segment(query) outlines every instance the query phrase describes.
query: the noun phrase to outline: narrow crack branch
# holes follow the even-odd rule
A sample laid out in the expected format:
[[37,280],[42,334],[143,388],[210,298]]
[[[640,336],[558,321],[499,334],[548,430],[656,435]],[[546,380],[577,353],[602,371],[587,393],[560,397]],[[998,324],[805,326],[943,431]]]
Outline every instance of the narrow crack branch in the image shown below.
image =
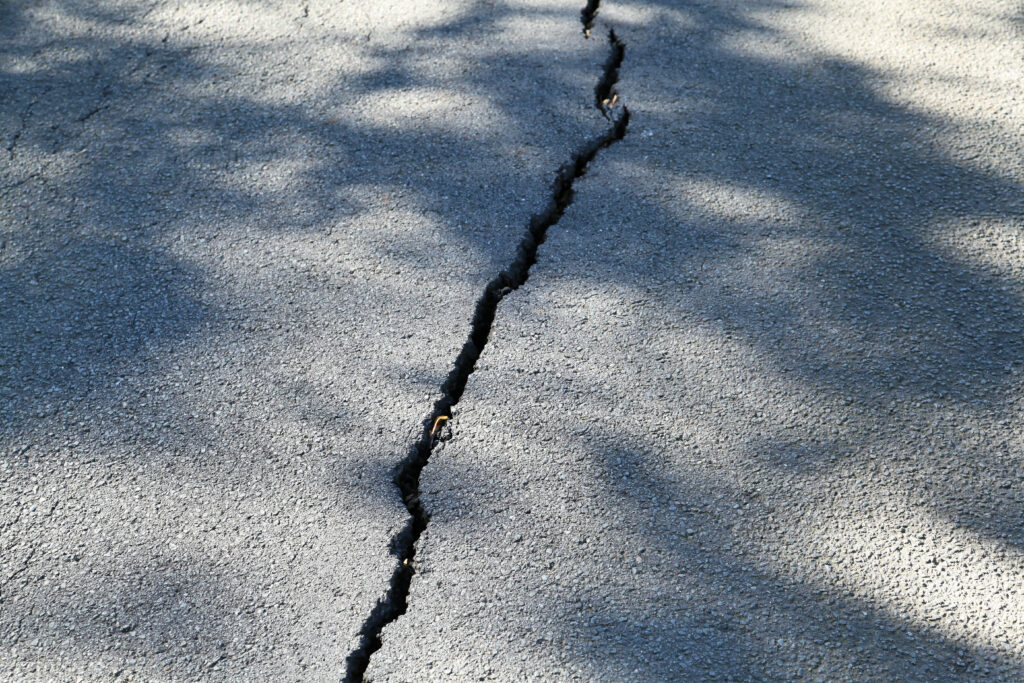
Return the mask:
[[9,160],[15,159],[15,149],[20,139],[27,127],[33,106],[39,102],[37,97],[28,103],[24,110],[19,116],[19,128],[14,133],[6,146],[6,150],[9,156]]
[[86,121],[93,117],[94,115],[107,108],[106,104],[105,105],[97,106],[91,109],[87,112],[81,115],[76,120],[81,123]]
[[23,560],[21,566],[13,571],[4,581],[2,585],[0,585],[0,590],[5,590],[10,583],[28,569],[37,549],[36,546],[32,546],[27,556]]
[[[416,544],[429,523],[430,517],[420,498],[420,480],[422,472],[439,441],[434,428],[440,418],[451,418],[489,338],[498,305],[505,296],[521,287],[528,280],[530,268],[536,263],[538,250],[546,238],[548,229],[557,224],[574,198],[574,183],[586,173],[589,164],[599,152],[625,136],[629,120],[629,110],[623,105],[621,114],[613,120],[608,130],[585,145],[557,173],[547,208],[532,217],[511,264],[488,283],[474,310],[470,333],[441,388],[441,393],[430,414],[423,422],[420,436],[394,471],[393,480],[410,515],[409,520],[391,540],[390,552],[399,560],[387,591],[374,608],[361,628],[359,646],[347,657],[345,681],[355,683],[362,681],[373,654],[380,649],[383,629],[407,611],[409,591],[415,571]],[[624,54],[625,45],[610,31],[609,35],[612,51],[598,87],[605,83],[609,92],[613,89]],[[601,111],[610,119],[611,104]]]
[[22,127],[14,133],[7,145],[6,150],[9,156],[9,160],[13,160],[15,156],[15,148],[21,136],[24,129],[24,125],[22,123]]

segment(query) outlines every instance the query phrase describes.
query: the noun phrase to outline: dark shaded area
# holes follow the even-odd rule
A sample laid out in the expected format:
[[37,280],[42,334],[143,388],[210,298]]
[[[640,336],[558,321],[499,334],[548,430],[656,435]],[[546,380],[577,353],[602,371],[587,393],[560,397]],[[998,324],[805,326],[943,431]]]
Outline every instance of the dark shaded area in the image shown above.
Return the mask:
[[[671,282],[685,272],[692,286],[665,314],[681,321],[713,320],[754,347],[777,369],[827,396],[851,397],[865,425],[914,420],[918,402],[964,406],[980,414],[1010,416],[1024,358],[1024,306],[1006,278],[935,248],[922,231],[945,220],[1024,215],[1024,192],[1018,184],[953,160],[921,133],[949,125],[878,98],[870,84],[875,75],[853,63],[826,60],[811,70],[737,54],[722,39],[739,31],[761,30],[748,15],[787,4],[760,0],[740,11],[699,3],[634,3],[687,14],[694,26],[668,26],[663,47],[636,52],[645,28],[634,26],[629,75],[671,64],[679,70],[679,98],[701,100],[709,106],[637,115],[633,126],[686,142],[674,157],[626,155],[630,162],[646,169],[763,191],[807,209],[822,223],[800,225],[729,222],[711,217],[701,227],[624,187],[610,200],[625,236],[619,263],[586,273],[596,283]],[[290,157],[288,129],[323,153],[306,175],[295,220],[266,228],[295,234],[323,230],[332,217],[362,210],[347,190],[357,183],[403,184],[451,230],[450,248],[479,250],[497,271],[510,261],[507,245],[467,226],[475,211],[487,205],[503,223],[500,208],[520,200],[520,178],[482,179],[450,159],[482,159],[497,152],[503,140],[484,145],[457,134],[321,120],[301,105],[266,106],[227,88],[216,97],[184,95],[190,87],[226,77],[188,48],[133,44],[105,45],[80,37],[54,40],[95,55],[95,59],[68,59],[43,72],[0,72],[2,140],[11,160],[25,148],[52,154],[88,149],[88,172],[50,189],[35,176],[0,175],[0,197],[26,221],[0,240],[0,429],[10,433],[90,392],[101,392],[150,345],[190,339],[219,317],[203,300],[204,275],[169,252],[166,240],[184,224],[193,238],[216,234],[218,223],[278,211],[293,198],[273,191],[245,192],[218,182],[221,173]],[[723,553],[720,575],[705,577],[714,592],[737,602],[767,601],[789,620],[816,624],[824,642],[855,638],[851,648],[878,670],[919,671],[921,681],[962,675],[964,662],[992,660],[992,652],[966,652],[934,632],[879,614],[848,596],[824,595],[782,583],[767,597],[744,593],[743,584],[771,580]],[[642,627],[622,626],[620,615],[592,606],[593,620],[625,633],[641,649],[656,633],[693,665],[680,676],[707,672],[699,659],[710,656],[723,677],[764,678],[744,662],[760,645],[735,625],[735,616],[696,605],[688,628],[666,633],[636,605]],[[911,490],[925,484],[942,495],[934,512],[1024,549],[1023,506],[995,496],[993,483],[971,473],[917,474],[902,483]],[[715,279],[714,268],[781,236],[829,241],[832,255],[798,276],[799,297],[785,291],[757,292]],[[561,89],[532,85],[527,99],[502,92],[523,75],[548,69],[548,55],[538,54],[514,64],[498,57],[464,75],[461,84],[498,102],[513,128],[525,126],[521,102],[554,111]],[[534,262],[540,242],[532,230],[510,271],[490,285],[472,321],[473,332],[431,415],[450,415],[487,337],[498,302]],[[405,51],[377,51],[382,68],[338,87],[337,98],[424,85],[415,67],[431,49],[410,45]],[[413,560],[415,526],[428,520],[415,492],[431,443],[428,421],[399,473],[404,500],[416,518],[396,541],[396,557]],[[509,11],[480,4],[474,11],[418,38],[435,40],[475,31],[494,34]],[[370,618],[375,632],[403,609],[412,565],[401,564],[388,597]],[[0,38],[7,55],[30,49],[9,41],[33,23],[22,18],[23,3],[0,4]],[[1024,474],[1005,454],[1017,446],[1001,444],[974,454],[974,461],[1019,482]],[[642,228],[673,226],[658,237],[689,247],[681,261],[637,237]],[[699,498],[645,470],[645,456],[634,489]],[[582,167],[563,171],[553,199],[557,222]],[[652,543],[688,523],[679,515],[649,522]],[[685,566],[714,550],[671,545],[662,548]],[[184,126],[210,134],[203,142],[183,142],[175,135]],[[56,242],[27,219],[68,227]],[[833,329],[810,326],[804,311],[815,305]],[[189,214],[194,202],[221,207],[215,217]],[[607,502],[630,505],[631,490],[608,490]],[[598,2],[590,0],[582,12],[585,32],[592,28]],[[585,656],[612,663],[626,659],[594,647]],[[840,629],[827,614],[866,615]],[[810,450],[800,460],[825,469],[830,463]],[[940,649],[938,662],[920,654],[921,641]],[[163,117],[130,105],[136,99],[164,109]],[[607,454],[618,454],[617,435],[609,434]],[[791,452],[789,444],[765,444],[763,448]],[[93,20],[125,22],[90,11]],[[367,657],[375,636],[362,644]]]
[[[629,612],[611,612],[596,599],[601,586],[584,588],[584,598],[593,591],[593,612],[581,612],[566,601],[570,609],[560,611],[560,620],[587,634],[579,643],[601,643],[601,631],[611,629],[627,646],[614,657],[601,647],[585,649],[581,658],[608,662],[608,667],[676,666],[681,678],[721,677],[731,681],[811,677],[835,670],[817,668],[826,658],[849,661],[846,675],[853,678],[878,677],[920,681],[973,679],[981,675],[1020,676],[1024,668],[1001,654],[951,639],[939,630],[893,616],[843,590],[764,570],[765,565],[736,551],[758,545],[752,533],[780,499],[735,490],[719,481],[696,475],[686,483],[667,477],[659,464],[659,448],[606,431],[597,438],[605,445],[598,452],[588,443],[603,471],[595,482],[599,499],[615,500],[619,511],[624,506],[648,548],[644,577],[633,581],[650,589],[662,582],[672,583],[671,567],[685,567],[681,583],[695,589],[698,599],[682,594],[666,595],[667,604],[631,599],[625,590],[622,602],[629,605]],[[618,541],[612,534],[593,551],[599,555],[614,551]],[[776,668],[765,671],[752,664],[770,652]],[[695,536],[683,533],[689,527],[698,531]],[[672,501],[676,510],[666,510],[666,501]],[[770,614],[771,625],[758,620]],[[664,503],[652,509],[652,498]],[[776,648],[776,638],[788,641]]]
[[96,377],[128,371],[126,359],[144,352],[148,344],[187,337],[211,315],[193,294],[201,285],[201,276],[162,252],[145,247],[81,238],[47,251],[42,250],[0,272],[0,354],[5,358],[0,373],[0,392],[9,418],[29,419],[39,413],[52,412],[54,404],[86,392],[96,381]]
[[[763,457],[778,476],[789,470],[825,475],[840,465],[891,472],[890,487],[934,516],[1018,550],[1024,548],[1021,449],[1002,429],[988,443],[966,439],[964,432],[1017,421],[1024,361],[1024,307],[1019,280],[976,263],[942,232],[951,225],[968,226],[996,217],[1024,226],[1024,186],[952,156],[938,142],[956,130],[955,123],[903,107],[876,94],[879,75],[856,63],[828,59],[811,65],[761,58],[736,49],[738,34],[771,33],[753,17],[790,4],[762,0],[733,9],[719,4],[634,2],[648,17],[661,6],[666,26],[615,27],[631,48],[622,76],[631,96],[670,84],[656,104],[632,102],[634,136],[615,151],[616,162],[650,174],[781,200],[806,219],[730,218],[686,199],[686,189],[659,202],[659,187],[594,187],[588,220],[600,215],[607,236],[559,258],[564,263],[579,257],[588,280],[646,288],[666,320],[711,325],[748,352],[765,373],[847,406],[834,436],[796,418],[788,439],[780,424],[778,438],[749,444],[750,458]],[[650,497],[696,504],[711,497],[716,483],[697,478],[688,485],[661,479],[657,446],[639,452],[625,434],[610,432],[605,447],[588,450],[609,472],[599,485],[601,513],[623,505],[646,524],[644,537],[688,577],[702,562],[711,568],[693,579],[707,603],[684,603],[688,626],[668,628],[661,605],[623,604],[621,613],[593,603],[597,621],[579,656],[631,671],[668,652],[683,679],[757,680],[815,675],[797,662],[835,655],[853,661],[852,675],[910,680],[971,680],[998,675],[1019,678],[1021,663],[998,651],[951,639],[940,631],[864,604],[850,593],[801,585],[790,577],[769,575],[727,549],[746,531],[726,515],[650,514]],[[768,649],[744,618],[756,604],[815,635],[776,671],[754,671],[748,663]],[[788,262],[769,276],[749,269],[770,248],[805,243],[819,256],[787,276]],[[612,655],[603,645],[602,629],[610,629],[633,645]],[[687,524],[707,535],[702,543],[678,540]],[[722,490],[728,503],[748,504],[738,490]],[[580,616],[569,599],[563,620],[578,625]],[[642,143],[646,130],[665,140],[663,148]],[[664,76],[666,67],[679,70],[676,80]],[[702,394],[721,405],[726,399]]]
[[[105,651],[126,661],[124,669],[142,676],[153,675],[157,668],[176,658],[173,654],[177,649],[191,663],[189,674],[196,676],[208,671],[218,663],[218,652],[225,658],[243,620],[227,611],[227,603],[238,599],[232,577],[221,575],[217,567],[197,566],[184,573],[176,569],[169,558],[151,558],[146,566],[124,566],[124,558],[119,558],[116,565],[104,567],[109,576],[90,576],[87,572],[74,576],[76,584],[55,592],[49,602],[5,600],[5,609],[12,610],[23,625],[29,627],[50,646],[55,662],[72,661],[82,656],[79,650],[90,652]],[[80,610],[81,594],[87,595],[88,611]],[[54,675],[58,666],[51,665],[49,675]],[[136,661],[141,655],[150,659],[145,662]],[[257,635],[243,632],[247,640]]]
[[[10,232],[0,240],[0,277],[11,292],[24,290],[26,269],[102,272],[105,289],[120,297],[117,303],[84,291],[60,293],[66,302],[51,312],[58,328],[94,315],[105,320],[103,327],[76,329],[74,346],[91,350],[74,362],[92,368],[93,385],[58,383],[59,393],[78,397],[97,387],[113,367],[132,362],[139,347],[182,339],[212,319],[213,312],[202,304],[207,287],[193,265],[179,261],[167,247],[181,232],[188,241],[216,238],[223,223],[262,222],[268,214],[280,219],[261,226],[269,232],[321,233],[340,217],[357,215],[365,209],[351,194],[352,186],[394,185],[426,212],[452,228],[452,248],[476,250],[500,270],[516,246],[518,227],[503,228],[509,217],[494,206],[543,205],[544,198],[526,194],[534,178],[522,169],[490,179],[475,171],[493,157],[513,157],[508,148],[516,135],[487,141],[472,133],[437,126],[403,127],[324,115],[325,103],[265,104],[231,86],[231,76],[202,48],[165,41],[119,43],[83,34],[64,38],[48,35],[45,23],[34,22],[32,3],[4,3],[0,42],[8,59],[40,59],[46,68],[0,71],[0,89],[6,96],[0,115],[0,139],[13,163],[0,175],[0,194],[11,210]],[[467,32],[500,33],[496,26],[511,10],[485,4],[439,28],[418,32],[419,43],[392,50],[367,46],[367,54],[383,66],[352,77],[339,75],[335,102],[414,87],[446,86],[411,75],[439,41]],[[554,125],[565,87],[546,67],[547,54],[532,54],[515,64],[499,54],[463,77],[462,91],[490,97],[515,121],[510,130],[526,125],[520,89],[530,90],[531,117],[548,115]],[[32,378],[53,378],[52,366],[65,359],[35,353],[54,343],[18,322],[39,312],[28,298],[16,308],[13,297],[1,323],[15,353],[33,363],[2,379],[7,392],[19,394],[19,403],[9,406],[4,430],[15,426],[39,404],[31,397],[52,387]],[[318,154],[300,182],[283,189],[245,187],[231,181],[232,175],[295,157],[297,139]],[[41,168],[16,163],[26,156],[78,155],[82,167],[58,187],[47,184],[54,162],[45,159]],[[62,9],[84,19],[118,25],[140,18],[147,8],[124,14],[72,3]],[[128,306],[146,310],[149,295],[165,297],[159,314],[163,321],[112,315]],[[538,145],[573,133],[557,124],[535,135]],[[104,253],[128,249],[131,263],[112,270]],[[134,279],[147,269],[145,252],[162,264],[141,282]],[[493,225],[478,225],[480,213],[494,214]],[[199,218],[195,207],[217,207]],[[33,267],[33,258],[50,264]]]
[[[168,368],[157,367],[169,350],[233,340],[243,353],[264,354],[260,329],[277,310],[254,301],[224,301],[222,283],[191,260],[202,244],[241,224],[299,239],[334,229],[339,217],[360,215],[365,209],[352,189],[379,185],[399,187],[399,200],[452,230],[448,249],[480,253],[488,276],[516,258],[517,270],[504,277],[525,277],[522,253],[516,252],[523,226],[499,206],[551,213],[546,195],[530,191],[537,183],[528,163],[504,167],[492,177],[478,170],[521,153],[512,146],[527,139],[539,149],[583,134],[560,120],[569,78],[551,69],[552,55],[536,51],[518,60],[496,51],[453,80],[425,81],[420,68],[448,39],[472,33],[500,35],[499,23],[513,12],[484,2],[440,27],[419,31],[410,44],[394,50],[367,45],[362,52],[382,65],[355,75],[339,74],[332,102],[271,103],[233,83],[239,75],[218,60],[218,47],[188,40],[189,25],[162,39],[112,38],[100,31],[69,32],[28,2],[3,4],[0,49],[18,68],[0,68],[0,139],[11,164],[0,170],[0,195],[9,208],[0,240],[0,353],[0,435],[14,442],[51,416],[70,432],[125,439],[142,460],[175,457],[162,447],[167,433],[186,433],[189,445],[220,438],[214,416],[188,416],[195,408],[182,404],[180,420],[156,423],[169,399],[126,406],[120,386],[127,376],[133,386],[156,384]],[[356,98],[420,88],[449,88],[490,102],[509,116],[509,134],[492,138],[438,124],[417,126],[350,118],[332,109]],[[110,27],[142,20],[153,6],[112,10],[68,2],[54,12]],[[307,162],[299,180],[283,188],[258,183],[267,165],[296,160]],[[582,168],[561,171],[553,202],[559,216],[571,196],[571,176]],[[340,405],[312,411],[325,428],[333,421],[345,431]],[[276,447],[238,435],[231,437],[244,451]],[[413,245],[387,256],[415,260],[428,246]],[[209,467],[248,468],[249,462],[226,463],[215,457]],[[230,386],[215,387],[233,413]],[[279,75],[270,67],[263,75],[269,87]],[[299,406],[276,405],[280,413],[297,413]],[[580,153],[591,158],[605,141]],[[482,213],[495,216],[489,224],[479,225]],[[253,63],[273,67],[273,56]],[[492,287],[486,305],[497,305]],[[36,567],[23,573],[34,583]]]
[[[844,461],[865,457],[869,448],[897,451],[906,444],[934,454],[927,462],[905,465],[904,490],[941,492],[935,513],[1024,549],[1024,502],[1001,493],[994,480],[1022,481],[1018,446],[1003,442],[980,451],[962,441],[961,424],[950,425],[948,432],[928,435],[906,432],[908,426],[928,424],[930,410],[964,411],[992,425],[1015,417],[1024,362],[1024,302],[1020,299],[1021,282],[970,261],[954,241],[942,250],[941,230],[948,224],[971,225],[993,216],[1024,225],[1024,187],[951,158],[936,142],[953,124],[907,110],[874,94],[874,74],[858,65],[832,60],[808,67],[742,56],[722,44],[732,34],[765,30],[745,13],[695,4],[684,8],[692,28],[675,39],[643,44],[641,65],[672,56],[686,65],[679,86],[693,102],[713,102],[679,118],[647,113],[636,124],[675,137],[671,155],[653,155],[641,161],[646,167],[731,188],[755,189],[804,210],[818,220],[734,222],[714,216],[692,223],[704,210],[695,206],[689,216],[672,214],[648,198],[632,196],[619,202],[620,212],[651,217],[636,266],[648,282],[677,277],[680,270],[694,274],[692,284],[670,303],[672,317],[708,321],[747,344],[776,371],[828,397],[849,403],[857,440],[843,444]],[[827,243],[826,255],[771,292],[721,278],[738,272],[731,264],[775,241]],[[976,470],[935,471],[963,447],[970,447]],[[626,262],[593,274],[597,279],[615,278],[633,270]],[[691,243],[665,259],[658,241]],[[786,7],[773,2],[758,2],[748,10]],[[643,78],[642,68],[626,77]]]
[[[423,424],[422,435],[396,469],[394,482],[411,517],[403,529],[392,539],[391,552],[399,561],[388,590],[372,611],[361,629],[359,646],[347,659],[346,681],[362,681],[373,653],[380,649],[383,629],[407,611],[409,590],[415,571],[416,544],[429,522],[430,517],[420,498],[420,479],[438,439],[437,430],[443,420],[450,420],[488,340],[500,300],[527,282],[530,268],[536,263],[538,249],[545,241],[548,229],[557,224],[574,198],[573,184],[585,174],[588,166],[600,151],[625,137],[629,120],[629,110],[623,106],[622,113],[605,133],[592,141],[574,155],[573,160],[560,169],[553,185],[551,198],[545,211],[534,216],[517,250],[516,259],[488,283],[475,308],[470,334],[441,390],[443,395],[436,401],[431,415]],[[611,31],[609,39],[612,54],[600,81],[610,83],[613,88],[624,54],[624,46]]]
[[[260,357],[273,349],[260,329],[280,324],[284,302],[224,297],[233,290],[198,262],[219,257],[201,246],[233,231],[259,239],[285,235],[299,241],[336,231],[339,220],[366,212],[359,194],[374,186],[396,187],[397,202],[452,231],[445,250],[473,252],[487,278],[515,259],[523,225],[495,207],[516,207],[525,217],[547,205],[546,180],[537,180],[519,147],[525,140],[543,151],[589,133],[562,123],[564,93],[573,79],[550,70],[551,55],[537,52],[515,61],[499,51],[458,76],[424,80],[421,68],[456,31],[501,33],[497,26],[511,11],[483,3],[433,33],[426,29],[399,50],[365,46],[363,54],[382,66],[353,75],[340,72],[326,102],[280,102],[246,90],[251,74],[235,72],[241,48],[188,40],[189,25],[164,38],[139,30],[114,39],[104,29],[141,20],[153,5],[107,11],[85,3],[62,3],[51,11],[71,16],[63,26],[32,2],[0,5],[0,155],[0,220],[0,439],[13,445],[4,464],[31,468],[19,445],[44,426],[58,425],[69,437],[121,446],[141,462],[186,456],[198,464],[166,475],[187,478],[199,470],[222,479],[237,468],[256,478],[265,473],[259,456],[285,449],[259,425],[224,435],[214,415],[194,415],[179,387],[204,381],[216,410],[245,410],[249,423],[306,412],[322,431],[347,431],[347,410],[326,396],[290,402],[287,378],[263,372],[268,405],[235,406],[232,387],[206,366],[151,401],[131,403],[176,370],[160,364],[181,350],[201,356],[212,346],[237,348],[258,376],[269,364]],[[455,89],[462,95],[491,101],[511,119],[508,135],[458,129],[444,121],[408,124],[350,116],[352,99],[421,88]],[[198,637],[191,624],[234,623],[215,600],[207,613],[185,608],[182,623],[168,622],[158,639],[169,651],[127,650],[147,657],[160,655],[172,673],[191,676],[190,662],[216,646]],[[56,591],[43,582],[42,567],[65,573],[53,545],[29,558],[4,593],[42,602]],[[97,628],[91,617],[107,607],[70,588],[62,599],[79,610],[67,620],[94,631],[69,643],[89,656],[118,635]],[[43,649],[66,632],[33,632],[37,623],[5,608],[1,634],[5,642],[40,641]],[[140,633],[164,615],[142,590],[122,596]],[[273,51],[255,41],[250,53],[269,88],[277,84]],[[434,245],[407,245],[395,239],[389,258],[405,257],[415,266]],[[40,453],[34,448],[31,463],[83,460],[80,450]],[[283,189],[269,166],[290,161],[303,166]],[[204,456],[198,450],[207,443],[233,442],[238,452]],[[351,291],[342,272],[339,276],[339,305]],[[242,643],[228,645],[226,657],[238,663]],[[373,311],[382,304],[371,295],[357,303]],[[166,408],[178,399],[180,413],[165,422]],[[153,568],[148,582],[162,586],[161,569]],[[102,24],[80,32],[73,20]],[[338,642],[340,660],[352,642]],[[284,78],[294,74],[294,65],[283,64]],[[266,264],[280,257],[267,251]],[[501,174],[480,173],[495,166]]]
[[[709,98],[714,107],[673,118],[645,113],[645,124],[674,137],[673,155],[647,158],[650,169],[674,172],[729,188],[754,188],[820,215],[821,223],[731,223],[709,215],[704,226],[682,225],[669,237],[694,241],[690,263],[707,269],[782,237],[831,242],[830,256],[799,276],[792,299],[787,292],[757,293],[704,277],[686,300],[700,316],[719,321],[775,357],[777,363],[826,393],[854,394],[859,402],[879,407],[894,398],[901,401],[943,399],[951,395],[980,409],[999,409],[1006,391],[1017,385],[1010,368],[1024,364],[1024,306],[1013,289],[1020,284],[935,248],[928,234],[944,221],[991,217],[1024,218],[1024,187],[954,161],[927,136],[950,129],[951,123],[908,111],[874,94],[874,75],[858,65],[831,60],[812,69],[744,57],[721,45],[726,35],[761,30],[743,14],[699,5],[684,8],[697,27],[680,39],[650,49],[645,56],[674,54],[688,65],[679,80],[694,102]],[[857,336],[854,343],[812,328],[800,315],[809,302],[836,328]],[[681,220],[638,196],[633,200],[662,225]],[[786,7],[785,3],[757,2],[748,11]],[[811,302],[798,301],[796,295],[813,294]],[[846,350],[857,352],[853,359],[840,357]]]

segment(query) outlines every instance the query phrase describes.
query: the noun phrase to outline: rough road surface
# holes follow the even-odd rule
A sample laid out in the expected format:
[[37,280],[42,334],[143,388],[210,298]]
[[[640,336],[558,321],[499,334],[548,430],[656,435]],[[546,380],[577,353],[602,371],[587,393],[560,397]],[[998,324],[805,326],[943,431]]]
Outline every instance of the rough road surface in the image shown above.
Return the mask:
[[13,2],[0,7],[0,677],[7,679],[600,680],[1020,680],[1024,674],[1024,19],[1017,2],[671,2],[656,0],[371,3],[310,1],[289,3]]
[[606,46],[579,43],[579,8],[565,3],[482,6],[476,3],[309,3],[5,2],[0,8],[0,450],[0,679],[275,677],[340,680],[363,622],[387,587],[396,561],[388,545],[407,519],[390,472],[426,415],[466,335],[476,298],[514,251],[525,223],[548,202],[552,172],[603,124],[590,99]]
[[421,495],[432,520],[422,538],[407,613],[388,629],[369,670],[372,680],[911,680],[1019,680],[1024,674],[1024,248],[1024,77],[1020,18],[1009,3],[954,10],[942,3],[697,3],[602,2],[593,35],[611,26],[626,46],[617,92],[631,113],[627,137],[601,154],[577,185],[577,198],[548,236],[526,285],[502,301],[487,346],[455,412],[452,438],[436,448],[422,477]]

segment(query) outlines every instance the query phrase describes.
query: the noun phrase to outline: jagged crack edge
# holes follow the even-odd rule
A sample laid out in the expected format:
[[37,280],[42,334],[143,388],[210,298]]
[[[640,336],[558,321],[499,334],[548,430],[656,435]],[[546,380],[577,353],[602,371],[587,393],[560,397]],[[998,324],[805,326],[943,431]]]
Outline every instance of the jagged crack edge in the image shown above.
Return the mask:
[[611,108],[608,104],[616,93],[615,87],[619,78],[619,69],[624,59],[625,45],[617,36],[614,30],[609,29],[609,42],[611,46],[611,51],[604,67],[603,75],[595,87],[595,107],[607,117]]
[[[438,417],[452,417],[452,409],[461,399],[467,383],[488,340],[499,302],[527,281],[531,267],[536,263],[538,249],[546,238],[548,229],[557,224],[574,198],[574,182],[585,174],[589,164],[599,152],[625,136],[630,116],[626,106],[607,131],[592,140],[574,155],[572,161],[561,167],[556,176],[551,197],[545,210],[531,218],[527,231],[517,248],[516,257],[510,265],[489,282],[475,307],[470,333],[441,389],[441,397],[435,402],[431,414],[423,421],[421,435],[395,469],[393,480],[411,517],[392,539],[389,552],[399,560],[387,591],[373,609],[361,628],[359,646],[347,657],[345,681],[355,683],[362,681],[372,655],[382,646],[381,635],[385,627],[406,612],[414,568],[416,544],[429,522],[429,516],[420,499],[419,487],[421,474],[437,444],[431,429]],[[614,56],[607,62],[603,81],[608,78],[607,69],[615,69],[614,84],[625,47],[611,31],[610,35]]]

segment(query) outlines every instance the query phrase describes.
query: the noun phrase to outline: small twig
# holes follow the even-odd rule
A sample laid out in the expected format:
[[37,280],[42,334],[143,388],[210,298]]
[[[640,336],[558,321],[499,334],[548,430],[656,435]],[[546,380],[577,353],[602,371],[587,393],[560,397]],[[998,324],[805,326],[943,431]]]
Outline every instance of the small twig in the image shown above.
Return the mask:
[[433,438],[436,434],[442,421],[450,420],[448,416],[440,416],[436,418],[430,433],[430,437]]

